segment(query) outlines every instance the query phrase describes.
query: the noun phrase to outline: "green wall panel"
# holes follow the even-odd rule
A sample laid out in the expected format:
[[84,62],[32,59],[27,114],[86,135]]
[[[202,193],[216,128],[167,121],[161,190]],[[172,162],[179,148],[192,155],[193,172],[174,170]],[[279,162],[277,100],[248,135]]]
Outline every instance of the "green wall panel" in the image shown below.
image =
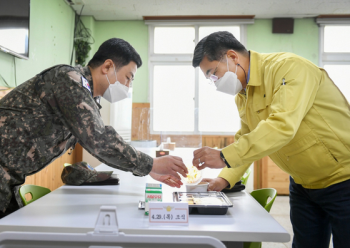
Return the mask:
[[291,52],[301,56],[309,60],[318,66],[318,54],[319,50],[318,31],[319,33],[318,27],[313,18],[307,18],[303,19],[294,19],[294,34],[272,34],[272,19],[256,19],[254,25],[247,25],[247,49],[263,53],[282,52]]
[[[25,60],[16,58],[16,80],[18,85],[24,82],[46,68],[58,64],[69,64],[73,40],[74,20],[74,11],[62,0],[31,0],[29,50],[29,60]],[[0,73],[11,86],[15,86],[14,56],[1,52],[0,53]],[[4,85],[1,81],[0,85]]]
[[94,42],[95,38],[95,34],[94,36],[95,30],[95,23],[96,23],[95,19],[91,16],[82,16],[81,19],[82,22],[87,29],[90,30],[90,34],[91,34],[93,38],[92,37],[91,42],[94,44],[91,44],[91,49],[89,53],[89,56],[86,60],[86,66],[88,62],[92,57],[97,50],[96,49],[96,42]]

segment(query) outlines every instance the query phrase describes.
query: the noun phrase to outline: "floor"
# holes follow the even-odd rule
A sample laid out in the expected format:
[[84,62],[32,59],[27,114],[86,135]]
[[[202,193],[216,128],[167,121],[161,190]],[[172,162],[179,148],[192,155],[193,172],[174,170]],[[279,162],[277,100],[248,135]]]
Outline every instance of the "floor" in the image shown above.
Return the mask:
[[[277,196],[273,205],[270,211],[270,213],[275,219],[277,221],[290,233],[291,237],[291,241],[287,243],[262,243],[262,248],[291,248],[292,246],[293,231],[289,215],[290,208],[289,203],[289,197],[287,196]],[[332,241],[329,247],[333,248]]]

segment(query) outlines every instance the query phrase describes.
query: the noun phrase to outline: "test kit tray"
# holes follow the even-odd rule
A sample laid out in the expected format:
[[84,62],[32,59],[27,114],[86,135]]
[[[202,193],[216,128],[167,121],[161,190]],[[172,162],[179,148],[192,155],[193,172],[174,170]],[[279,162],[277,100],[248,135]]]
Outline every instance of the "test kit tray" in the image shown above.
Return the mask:
[[194,192],[173,192],[173,202],[187,202],[189,206],[189,213],[192,214],[196,213],[200,214],[217,215],[223,215],[227,213],[228,207],[232,207],[233,205],[226,195],[225,193],[220,192],[216,192],[199,192],[198,193]]

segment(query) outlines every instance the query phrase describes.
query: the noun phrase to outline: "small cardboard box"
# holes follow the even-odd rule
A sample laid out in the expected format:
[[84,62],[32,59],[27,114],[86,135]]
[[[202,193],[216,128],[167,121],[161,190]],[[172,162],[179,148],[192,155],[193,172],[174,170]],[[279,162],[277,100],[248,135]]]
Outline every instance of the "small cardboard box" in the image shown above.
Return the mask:
[[173,151],[175,150],[176,144],[175,142],[172,142],[168,143],[163,143],[163,149],[167,149]]
[[147,215],[148,217],[149,211],[149,206],[148,202],[153,201],[157,201],[162,202],[162,184],[152,183],[146,183],[145,196],[145,215]]

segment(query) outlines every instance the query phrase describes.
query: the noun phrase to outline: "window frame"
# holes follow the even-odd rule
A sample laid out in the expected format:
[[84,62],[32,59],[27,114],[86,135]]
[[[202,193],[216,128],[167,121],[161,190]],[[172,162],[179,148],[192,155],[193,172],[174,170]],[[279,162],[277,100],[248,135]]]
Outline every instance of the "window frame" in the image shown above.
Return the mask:
[[[149,75],[149,87],[150,113],[150,134],[160,134],[165,132],[168,134],[178,135],[180,131],[175,132],[167,131],[155,131],[153,128],[153,92],[154,66],[159,65],[192,65],[193,54],[154,54],[154,31],[156,27],[194,27],[195,31],[195,46],[199,41],[199,27],[218,26],[240,26],[240,42],[246,47],[247,29],[247,24],[254,24],[254,19],[242,19],[222,20],[218,19],[216,20],[199,20],[195,21],[181,20],[171,21],[173,20],[153,21],[145,21],[145,24],[148,25],[149,33],[149,51],[148,55]],[[204,135],[234,135],[236,132],[209,132],[199,131],[199,110],[198,112],[199,104],[199,69],[198,66],[195,70],[195,76],[194,117],[194,132],[181,132],[181,134],[188,135],[195,135],[199,134]]]
[[319,67],[325,68],[323,67],[326,65],[350,65],[350,52],[339,52],[333,53],[324,51],[324,32],[325,26],[350,26],[350,18],[317,18],[316,21],[319,27]]

